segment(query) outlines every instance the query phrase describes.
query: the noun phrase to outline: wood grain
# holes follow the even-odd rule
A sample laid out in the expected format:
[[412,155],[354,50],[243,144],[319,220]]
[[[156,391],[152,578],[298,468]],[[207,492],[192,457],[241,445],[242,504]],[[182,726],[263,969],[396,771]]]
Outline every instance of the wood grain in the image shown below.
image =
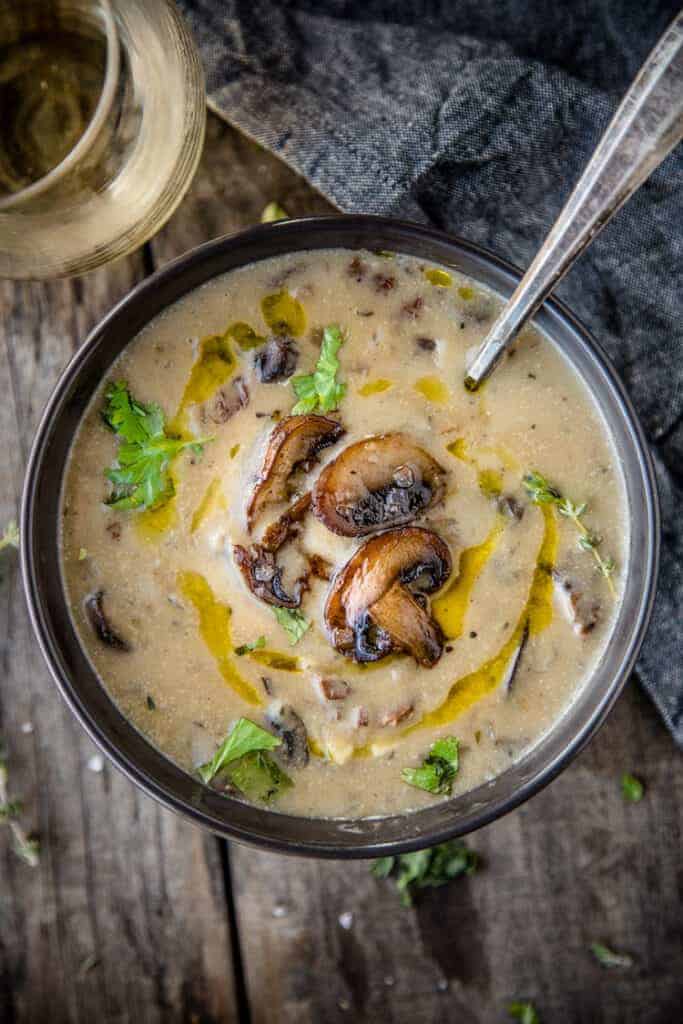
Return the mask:
[[[60,702],[30,637],[12,555],[0,587],[0,729],[9,742],[13,793],[24,798],[26,826],[37,825],[43,842],[41,865],[34,873],[11,854],[5,829],[0,832],[0,1022],[23,1022],[243,1022],[290,1024],[435,1024],[442,1021],[503,1022],[511,999],[533,999],[545,1024],[670,1024],[681,1019],[683,988],[682,862],[683,782],[680,756],[640,689],[631,684],[599,738],[554,784],[519,810],[470,838],[484,861],[478,874],[424,894],[414,909],[402,908],[392,884],[372,878],[367,863],[318,862],[277,856],[218,842],[156,806],[109,767],[95,774],[86,767],[93,748]],[[0,385],[5,401],[0,404],[0,523],[15,512],[27,450],[37,417],[62,364],[91,324],[141,275],[193,245],[256,222],[265,203],[276,199],[293,215],[329,211],[329,205],[281,164],[214,118],[210,118],[206,149],[192,192],[146,252],[74,283],[0,285]],[[594,961],[587,946],[596,939],[634,956],[636,964],[629,971],[607,971]],[[640,805],[623,803],[618,780],[626,769],[643,777],[648,791]],[[29,720],[34,733],[20,731]]]
[[[117,1022],[224,1021],[236,1019],[231,955],[219,852],[214,841],[147,799],[107,763],[99,773],[88,769],[95,749],[66,709],[49,678],[28,626],[14,554],[3,558],[3,581],[0,585],[1,645],[0,728],[9,749],[11,792],[24,803],[23,823],[40,834],[41,858],[36,870],[23,864],[10,849],[9,830],[0,831],[0,1020],[4,1022]],[[74,282],[0,284],[1,388],[0,523],[16,516],[24,465],[37,419],[61,368],[93,323],[145,273],[141,255]]]

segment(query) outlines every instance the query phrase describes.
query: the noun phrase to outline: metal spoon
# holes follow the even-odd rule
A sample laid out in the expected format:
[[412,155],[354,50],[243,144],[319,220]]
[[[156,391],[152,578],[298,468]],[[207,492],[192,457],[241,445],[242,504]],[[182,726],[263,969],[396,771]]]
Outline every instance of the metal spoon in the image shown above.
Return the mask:
[[467,372],[465,387],[472,392],[489,376],[520,330],[617,210],[627,201],[683,137],[683,14],[682,10],[655,46],[623,100],[587,166],[534,260],[484,340]]

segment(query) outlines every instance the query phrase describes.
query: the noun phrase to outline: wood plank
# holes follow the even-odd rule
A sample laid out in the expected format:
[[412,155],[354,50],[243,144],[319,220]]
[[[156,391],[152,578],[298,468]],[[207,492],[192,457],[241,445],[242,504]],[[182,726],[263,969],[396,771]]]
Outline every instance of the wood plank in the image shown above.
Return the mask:
[[[443,1020],[505,1021],[505,1007],[514,998],[534,998],[545,1021],[657,1022],[678,1019],[683,994],[680,849],[683,791],[679,754],[646,699],[632,685],[601,735],[564,775],[529,804],[472,837],[469,844],[481,852],[485,865],[476,876],[424,894],[415,910],[402,909],[391,886],[371,878],[367,863],[317,862],[262,853],[231,844],[230,862],[252,1024],[270,1024],[276,1009],[279,1024],[333,1024],[338,1021],[426,1024]],[[152,246],[159,263],[204,240],[255,222],[265,202],[276,199],[293,215],[326,210],[325,203],[276,160],[214,119],[210,119],[206,153],[192,192]],[[587,947],[596,938],[634,955],[638,964],[630,971],[608,972],[596,965]],[[641,773],[648,785],[647,799],[638,805],[623,804],[617,780],[625,769]]]
[[[151,1022],[236,1021],[231,952],[218,844],[144,796],[107,764],[97,773],[87,767],[96,750],[73,719],[53,687],[29,629],[14,555],[3,560],[4,579],[0,586],[0,728],[9,749],[11,794],[24,802],[23,822],[39,831],[42,849],[39,867],[32,870],[11,852],[8,829],[0,829],[0,1020],[8,1022]],[[0,429],[3,442],[0,457],[0,523],[16,515],[24,465],[36,422],[60,369],[92,324],[145,273],[140,254],[79,280],[46,284],[0,284]]]

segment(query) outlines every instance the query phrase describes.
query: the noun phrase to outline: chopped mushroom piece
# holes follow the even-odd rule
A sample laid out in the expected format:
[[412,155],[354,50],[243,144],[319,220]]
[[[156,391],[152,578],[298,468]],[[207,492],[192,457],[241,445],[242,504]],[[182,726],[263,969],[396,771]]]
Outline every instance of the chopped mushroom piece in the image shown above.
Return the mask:
[[576,583],[565,573],[561,570],[553,570],[552,575],[554,586],[554,592],[563,613],[572,626],[576,635],[585,636],[594,628],[599,620],[600,606],[599,601],[579,590]]
[[287,765],[293,767],[303,767],[308,763],[309,755],[307,730],[301,718],[290,705],[285,705],[279,700],[269,706],[266,718],[282,741],[282,747],[278,748],[278,752]]
[[415,706],[411,703],[400,706],[392,710],[383,713],[378,720],[378,724],[383,727],[390,726],[395,727],[401,722],[412,714]]
[[203,409],[210,420],[217,424],[225,423],[249,402],[249,392],[243,378],[240,376],[232,379],[229,385],[219,390],[214,397]]
[[522,655],[528,639],[529,633],[529,624],[528,620],[523,630],[518,647],[514,651],[507,665],[501,685],[502,692],[505,696],[509,695],[513,683],[518,671]]
[[318,677],[313,678],[314,687],[317,691],[323,700],[330,701],[344,700],[350,694],[351,690],[349,683],[344,680],[339,679]]
[[321,556],[315,553],[307,556],[310,570],[310,574],[314,577],[324,581],[329,581],[333,572],[333,567],[328,561]]
[[84,608],[87,619],[100,641],[110,648],[124,652],[129,652],[131,648],[130,644],[112,627],[104,611],[103,605],[104,591],[101,589],[85,597]]
[[[360,662],[377,661],[394,650],[410,653],[422,666],[431,667],[440,657],[443,647],[443,638],[440,628],[425,609],[426,595],[439,589],[450,576],[452,565],[449,549],[437,535],[421,528],[411,527],[386,532],[365,542],[338,573],[326,601],[324,618],[329,637],[336,650]],[[418,593],[410,592],[411,584]]]
[[369,713],[367,708],[362,706],[356,706],[351,713],[351,724],[353,728],[367,727],[369,724]]
[[291,337],[284,335],[273,335],[261,349],[256,354],[254,361],[260,380],[264,383],[271,383],[288,379],[296,369],[299,354],[297,346]]
[[524,505],[513,496],[509,495],[501,496],[497,499],[497,506],[499,511],[510,518],[519,521],[523,518],[524,512]]
[[247,521],[250,531],[256,519],[269,504],[286,500],[291,476],[298,468],[306,471],[311,468],[321,450],[335,443],[344,434],[344,428],[337,422],[326,417],[313,414],[288,417],[278,423],[271,433],[264,459],[255,487],[247,506]]
[[403,434],[393,433],[368,438],[350,445],[323,469],[314,487],[312,511],[332,532],[346,536],[361,536],[391,527],[407,524],[438,501],[444,493],[446,472],[425,450]]
[[288,608],[298,608],[307,583],[305,578],[298,579],[294,586],[294,592],[290,595],[284,589],[282,583],[282,569],[277,565],[274,553],[259,544],[253,544],[248,549],[235,543],[233,550],[235,561],[248,587],[255,596],[268,604]]
[[295,535],[310,506],[311,500],[311,492],[306,492],[298,499],[276,520],[267,527],[262,539],[261,544],[267,551],[276,552],[289,540]]

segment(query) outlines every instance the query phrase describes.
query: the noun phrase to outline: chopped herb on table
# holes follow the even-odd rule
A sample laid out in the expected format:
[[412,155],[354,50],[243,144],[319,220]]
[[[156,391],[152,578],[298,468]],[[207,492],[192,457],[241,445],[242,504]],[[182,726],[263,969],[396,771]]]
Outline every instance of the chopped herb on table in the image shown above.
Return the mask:
[[17,819],[22,809],[21,804],[16,801],[10,801],[8,795],[8,770],[7,759],[4,746],[0,739],[0,825],[6,825],[11,829],[13,840],[13,846],[15,853],[31,867],[36,867],[39,861],[39,841],[34,837],[28,835],[19,823]]
[[266,636],[260,635],[255,642],[243,644],[234,649],[234,653],[238,656],[241,657],[251,652],[264,648],[266,643]]
[[644,784],[636,777],[629,773],[623,773],[621,780],[621,788],[624,799],[630,802],[638,802],[643,798],[644,792]]
[[292,785],[292,781],[268,755],[267,751],[273,750],[281,745],[282,740],[245,718],[240,718],[227,737],[219,747],[211,761],[201,766],[197,771],[207,785],[222,771],[234,786],[251,799],[268,801]]
[[11,520],[7,524],[0,539],[0,552],[6,548],[11,547],[19,548],[19,531],[15,521]]
[[618,968],[627,969],[633,966],[633,959],[629,955],[616,953],[606,946],[597,942],[593,942],[590,946],[591,951],[600,964],[607,968]]
[[311,374],[297,376],[292,378],[292,385],[298,400],[292,410],[293,415],[306,414],[314,412],[329,413],[337,408],[346,391],[346,384],[336,381],[336,375],[340,367],[337,353],[344,340],[342,332],[337,325],[330,325],[324,329],[320,355],[317,362],[315,371]]
[[615,562],[611,557],[603,558],[599,550],[602,538],[590,532],[582,520],[588,509],[587,503],[576,505],[564,495],[536,470],[525,475],[523,483],[534,504],[553,504],[560,515],[572,521],[579,533],[578,543],[582,550],[592,553],[599,571],[605,578],[612,594],[616,594],[611,577],[615,569]]
[[278,622],[287,633],[290,641],[291,646],[296,645],[310,627],[310,624],[298,609],[290,609],[277,607],[273,607],[272,610]]
[[263,224],[276,222],[280,220],[289,219],[289,215],[285,209],[274,200],[266,205],[261,214],[261,218],[260,219]]
[[437,795],[451,795],[453,782],[459,769],[459,741],[454,737],[447,737],[437,741],[432,745],[421,766],[417,768],[403,768],[402,773],[402,779],[408,784]]
[[510,1004],[508,1008],[508,1012],[511,1017],[521,1022],[521,1024],[540,1024],[540,1018],[535,1008],[532,1003],[525,1001],[515,1001]]
[[479,862],[476,853],[468,849],[462,842],[449,841],[430,848],[396,856],[380,858],[373,863],[371,870],[376,877],[383,879],[393,875],[404,906],[412,906],[414,890],[427,887],[439,887],[460,876],[473,874]]
[[110,385],[105,396],[106,404],[102,414],[104,422],[116,435],[120,442],[115,463],[105,474],[114,487],[105,504],[112,507],[126,510],[158,507],[173,496],[175,489],[169,470],[171,462],[182,450],[189,448],[196,454],[200,454],[209,437],[190,441],[183,441],[166,436],[164,425],[164,413],[156,403],[146,405],[135,400],[131,395],[126,382],[120,381]]

